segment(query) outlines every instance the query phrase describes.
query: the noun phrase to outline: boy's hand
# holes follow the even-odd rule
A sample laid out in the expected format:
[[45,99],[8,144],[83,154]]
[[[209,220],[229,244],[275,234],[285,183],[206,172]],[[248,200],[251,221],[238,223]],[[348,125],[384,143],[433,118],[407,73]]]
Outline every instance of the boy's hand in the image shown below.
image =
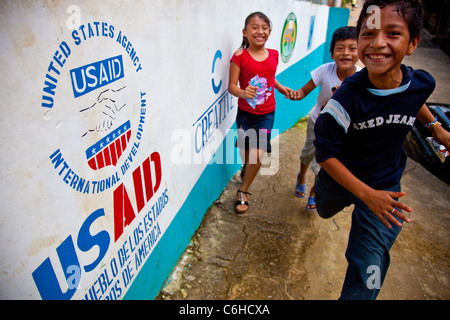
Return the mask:
[[249,85],[245,88],[244,92],[244,96],[241,98],[246,99],[254,99],[256,95],[257,87],[255,86]]
[[430,129],[435,139],[441,144],[445,146],[448,151],[450,151],[450,132],[446,131],[441,125],[436,125],[438,126],[433,127]]
[[[448,151],[450,151],[450,132],[446,131],[447,130],[443,128],[441,124],[437,124],[429,128],[434,138],[441,144],[445,146]],[[424,104],[417,115],[417,119],[425,125],[434,121],[435,120],[435,116],[433,115],[429,109],[426,104]]]
[[402,223],[397,220],[394,216],[396,216],[402,220],[408,223],[410,222],[410,218],[403,214],[398,208],[406,211],[411,213],[412,209],[402,203],[395,200],[396,198],[400,198],[406,194],[403,192],[397,192],[374,190],[363,199],[361,199],[382,222],[386,227],[391,228],[390,222],[400,227],[402,226]]
[[304,98],[305,96],[304,91],[301,89],[297,89],[299,90],[292,91],[290,94],[289,98],[292,100],[300,100]]
[[355,176],[336,158],[330,158],[318,164],[332,177],[332,178],[365,203],[369,208],[381,221],[387,228],[391,228],[390,222],[400,227],[403,224],[394,217],[395,216],[406,222],[410,223],[410,219],[397,209],[405,210],[407,212],[412,212],[411,208],[395,200],[405,195],[405,192],[396,192],[380,190],[376,190],[365,184]]

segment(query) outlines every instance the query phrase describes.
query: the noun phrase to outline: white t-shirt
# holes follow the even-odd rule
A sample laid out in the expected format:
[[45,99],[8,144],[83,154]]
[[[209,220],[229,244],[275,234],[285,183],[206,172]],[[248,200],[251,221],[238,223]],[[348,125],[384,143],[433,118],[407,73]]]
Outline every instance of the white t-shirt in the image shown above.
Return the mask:
[[[337,74],[337,66],[335,62],[326,63],[320,66],[311,72],[311,77],[313,81],[316,86],[321,86],[321,89],[317,98],[317,102],[313,109],[311,117],[314,124],[319,114],[321,109],[328,101],[332,97],[333,93],[332,89],[335,87],[338,88],[342,83]],[[356,64],[356,73],[362,69]]]

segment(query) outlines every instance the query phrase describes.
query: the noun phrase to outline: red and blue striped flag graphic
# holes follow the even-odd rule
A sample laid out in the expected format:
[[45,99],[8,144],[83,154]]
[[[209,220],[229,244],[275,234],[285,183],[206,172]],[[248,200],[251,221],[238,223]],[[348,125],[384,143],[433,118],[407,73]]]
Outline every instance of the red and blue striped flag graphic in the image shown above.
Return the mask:
[[131,132],[130,121],[127,121],[119,127],[101,139],[93,145],[86,150],[86,155],[88,164],[93,170],[97,170],[107,166],[111,165],[115,166],[126,148],[131,136]]

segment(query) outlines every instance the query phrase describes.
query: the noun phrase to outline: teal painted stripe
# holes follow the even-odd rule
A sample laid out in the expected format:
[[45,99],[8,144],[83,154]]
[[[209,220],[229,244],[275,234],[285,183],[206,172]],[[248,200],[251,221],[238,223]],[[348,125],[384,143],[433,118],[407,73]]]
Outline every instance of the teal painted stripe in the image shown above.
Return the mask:
[[330,47],[332,38],[334,31],[340,27],[349,25],[348,24],[350,13],[350,9],[334,7],[329,7],[329,16],[327,30],[323,60],[323,63],[327,63],[332,61],[331,56]]

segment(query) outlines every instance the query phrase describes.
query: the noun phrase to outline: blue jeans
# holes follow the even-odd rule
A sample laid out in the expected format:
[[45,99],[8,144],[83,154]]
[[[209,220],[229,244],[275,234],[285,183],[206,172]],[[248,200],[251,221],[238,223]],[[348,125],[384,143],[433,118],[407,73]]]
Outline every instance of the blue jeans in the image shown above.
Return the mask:
[[[386,275],[390,262],[390,258],[389,251],[401,230],[401,227],[394,226],[391,222],[392,228],[388,229],[362,201],[342,187],[329,189],[329,184],[323,182],[320,177],[315,182],[315,187],[317,211],[321,217],[326,219],[332,217],[346,207],[352,204],[356,205],[352,214],[352,222],[347,249],[345,255],[348,262],[348,266],[340,298],[342,300],[372,300],[376,299]],[[389,191],[400,191],[400,182],[392,187],[383,189]]]

